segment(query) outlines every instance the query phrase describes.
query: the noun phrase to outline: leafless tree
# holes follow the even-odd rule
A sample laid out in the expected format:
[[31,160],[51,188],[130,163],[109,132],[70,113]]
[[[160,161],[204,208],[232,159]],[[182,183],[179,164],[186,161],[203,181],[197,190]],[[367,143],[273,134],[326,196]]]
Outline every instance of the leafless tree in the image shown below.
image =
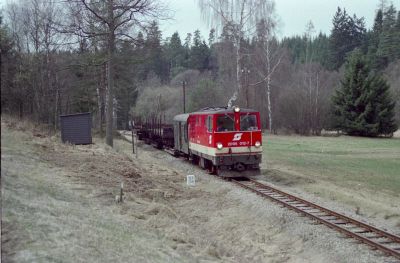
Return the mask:
[[204,18],[211,27],[215,28],[217,32],[223,29],[232,36],[235,48],[236,68],[236,89],[233,95],[228,102],[228,107],[232,106],[232,103],[236,100],[241,89],[241,80],[240,76],[241,72],[241,61],[243,54],[241,47],[241,42],[244,37],[248,37],[254,34],[256,24],[265,13],[268,13],[271,1],[267,0],[199,0],[198,3]]
[[[28,69],[23,70],[26,66],[21,64],[19,67],[19,80],[30,78],[32,83],[23,83],[17,84],[20,91],[26,91],[26,95],[35,106],[35,111],[32,106],[32,112],[36,113],[38,119],[57,125],[57,114],[59,103],[59,96],[57,72],[55,66],[55,54],[60,47],[63,41],[62,35],[55,29],[55,25],[61,23],[60,9],[54,0],[26,0],[18,3],[11,3],[8,7],[8,19],[11,24],[13,39],[16,40],[16,46],[20,56],[25,57],[24,61],[28,64]],[[21,108],[23,108],[24,101],[21,97]]]
[[114,97],[113,93],[114,87],[114,76],[115,50],[116,40],[125,38],[134,39],[132,32],[135,27],[145,27],[150,20],[168,18],[165,14],[166,7],[155,0],[110,0],[104,1],[76,0],[70,2],[70,16],[72,19],[65,31],[82,37],[89,38],[98,37],[104,40],[107,44],[107,85],[106,130],[106,143],[113,147],[113,105]]
[[257,25],[257,46],[254,61],[260,62],[257,68],[258,73],[261,78],[261,82],[265,83],[265,87],[267,103],[268,119],[268,128],[270,133],[272,133],[273,127],[273,119],[271,97],[271,89],[272,77],[281,62],[284,52],[278,45],[276,38],[275,39],[276,21],[273,15],[273,6],[271,6],[270,11]]
[[[314,106],[317,112],[317,104],[313,105],[313,90],[315,90],[315,99],[318,103],[318,97],[319,79],[318,72],[314,73],[314,68],[312,63],[313,59],[313,51],[311,47],[312,38],[315,31],[314,26],[311,20],[306,24],[306,30],[304,35],[306,40],[306,49],[305,62],[306,70],[304,76],[304,81],[308,89],[308,117],[307,119],[308,125],[312,130],[314,120],[313,116],[314,110]],[[312,81],[315,74],[316,81],[314,82]]]

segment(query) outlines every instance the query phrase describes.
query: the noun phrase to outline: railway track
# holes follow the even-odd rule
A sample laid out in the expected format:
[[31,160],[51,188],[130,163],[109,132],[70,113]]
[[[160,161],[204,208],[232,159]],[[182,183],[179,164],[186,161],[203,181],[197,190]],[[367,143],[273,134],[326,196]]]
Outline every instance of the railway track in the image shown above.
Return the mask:
[[[317,221],[341,233],[346,236],[356,239],[360,242],[368,245],[372,248],[381,251],[386,254],[400,260],[400,237],[362,222],[338,213],[303,199],[270,186],[261,183],[253,179],[245,177],[237,178],[225,178],[218,176],[218,178],[232,182],[239,186],[249,190],[263,197],[267,198],[301,214]],[[174,155],[170,149],[164,149],[164,151],[172,155]],[[128,142],[131,138],[127,138]]]
[[267,198],[301,214],[317,221],[347,236],[355,239],[370,246],[370,247],[381,251],[400,260],[400,237],[351,218],[315,204],[267,185],[261,183],[255,180],[248,178],[231,178],[230,181],[263,197]]

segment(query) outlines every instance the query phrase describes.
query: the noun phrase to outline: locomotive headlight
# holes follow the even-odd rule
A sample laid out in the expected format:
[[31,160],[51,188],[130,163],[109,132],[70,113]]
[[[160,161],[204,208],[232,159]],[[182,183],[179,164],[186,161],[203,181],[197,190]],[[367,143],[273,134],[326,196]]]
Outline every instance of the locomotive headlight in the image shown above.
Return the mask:
[[220,150],[224,147],[223,146],[222,143],[217,143],[217,149]]
[[240,112],[240,108],[237,106],[234,107],[234,112]]
[[255,142],[255,147],[258,148],[261,146],[261,143],[258,141]]

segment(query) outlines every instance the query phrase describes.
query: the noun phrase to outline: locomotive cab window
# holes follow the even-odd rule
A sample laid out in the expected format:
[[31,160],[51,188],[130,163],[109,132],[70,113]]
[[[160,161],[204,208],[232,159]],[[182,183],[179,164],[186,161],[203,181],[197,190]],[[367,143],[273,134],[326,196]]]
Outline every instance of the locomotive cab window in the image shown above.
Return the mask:
[[234,131],[234,116],[232,115],[225,114],[225,115],[217,117],[217,132],[230,131]]
[[243,131],[251,131],[258,130],[258,128],[257,119],[255,114],[248,114],[244,115],[241,115],[240,118],[240,130]]
[[212,132],[213,128],[212,116],[207,116],[206,123],[207,130],[208,132]]

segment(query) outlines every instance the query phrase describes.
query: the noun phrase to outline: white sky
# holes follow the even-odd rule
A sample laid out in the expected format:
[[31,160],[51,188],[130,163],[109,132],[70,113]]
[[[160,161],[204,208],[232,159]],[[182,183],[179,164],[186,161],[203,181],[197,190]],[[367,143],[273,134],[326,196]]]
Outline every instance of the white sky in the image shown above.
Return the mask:
[[[276,0],[276,12],[280,19],[280,28],[279,37],[304,34],[305,26],[310,19],[313,23],[317,32],[321,31],[325,33],[329,33],[332,25],[332,18],[338,6],[345,8],[351,15],[355,13],[359,17],[364,16],[367,28],[372,26],[379,0]],[[182,40],[185,38],[187,33],[192,33],[199,28],[203,36],[206,40],[210,29],[202,19],[199,7],[196,0],[160,0],[168,3],[171,10],[174,10],[174,19],[169,21],[162,21],[160,27],[163,33],[163,38],[169,37],[177,30]],[[392,0],[397,10],[400,8],[400,0]],[[3,6],[9,0],[0,0],[0,6]]]
[[[317,32],[321,31],[328,34],[331,30],[332,20],[338,6],[344,7],[350,15],[356,14],[358,18],[364,16],[367,28],[372,26],[379,0],[275,0],[276,6],[276,12],[280,19],[280,28],[279,37],[285,36],[300,35],[304,33],[306,24],[311,19]],[[210,28],[206,24],[201,18],[200,10],[196,0],[167,0],[170,8],[175,11],[174,20],[160,23],[164,38],[171,36],[176,31],[178,31],[182,41],[188,32],[193,33],[196,29],[200,29],[204,38],[207,39]],[[397,10],[400,8],[400,0],[392,0]]]

